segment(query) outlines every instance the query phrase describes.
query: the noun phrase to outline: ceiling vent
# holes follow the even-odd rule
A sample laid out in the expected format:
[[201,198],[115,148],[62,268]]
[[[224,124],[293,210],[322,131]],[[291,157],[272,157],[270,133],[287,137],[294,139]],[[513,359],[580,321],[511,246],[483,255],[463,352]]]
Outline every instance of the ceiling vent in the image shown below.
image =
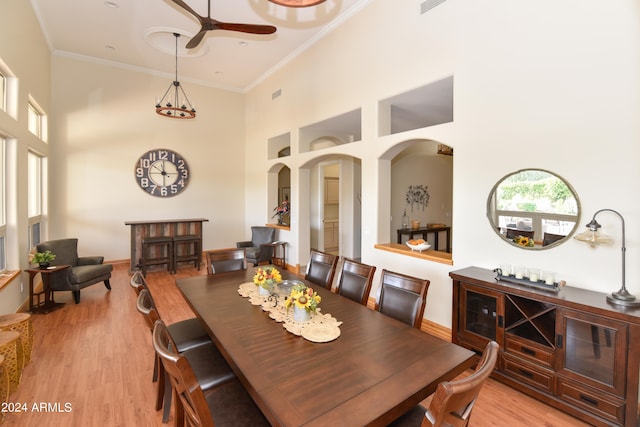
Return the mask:
[[282,91],[283,90],[279,89],[278,90],[272,93],[272,100],[276,99],[277,98],[282,95]]
[[446,1],[447,0],[425,0],[422,4],[421,2],[420,9],[421,9],[420,13],[423,14],[427,12],[442,3]]

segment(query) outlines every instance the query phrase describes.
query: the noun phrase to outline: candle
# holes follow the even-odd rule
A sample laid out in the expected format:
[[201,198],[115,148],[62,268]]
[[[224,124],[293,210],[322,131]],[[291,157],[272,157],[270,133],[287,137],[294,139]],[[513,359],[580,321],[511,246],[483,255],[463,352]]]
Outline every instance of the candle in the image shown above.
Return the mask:
[[554,273],[552,272],[545,272],[544,281],[545,279],[545,284],[550,285],[554,285],[555,281]]

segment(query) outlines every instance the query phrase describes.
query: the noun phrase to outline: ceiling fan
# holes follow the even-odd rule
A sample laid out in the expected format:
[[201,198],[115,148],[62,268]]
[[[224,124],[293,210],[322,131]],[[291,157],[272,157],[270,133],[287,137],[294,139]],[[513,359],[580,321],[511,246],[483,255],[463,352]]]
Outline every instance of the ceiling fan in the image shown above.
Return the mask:
[[182,0],[171,0],[176,4],[195,16],[201,24],[201,29],[186,45],[187,49],[195,48],[202,40],[207,31],[214,30],[222,30],[235,31],[254,34],[271,34],[276,32],[277,28],[269,25],[260,25],[233,23],[227,23],[218,21],[210,17],[211,9],[211,1],[208,2],[208,13],[207,17],[201,16]]

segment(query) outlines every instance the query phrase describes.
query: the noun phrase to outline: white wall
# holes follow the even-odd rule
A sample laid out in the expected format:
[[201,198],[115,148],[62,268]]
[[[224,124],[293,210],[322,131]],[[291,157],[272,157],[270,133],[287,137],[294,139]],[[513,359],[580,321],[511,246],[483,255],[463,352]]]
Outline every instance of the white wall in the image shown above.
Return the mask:
[[[190,120],[172,119],[156,115],[154,105],[156,97],[161,95],[172,81],[171,77],[157,77],[142,72],[54,55],[52,76],[53,96],[53,114],[50,193],[52,202],[49,238],[79,237],[79,254],[103,254],[106,260],[129,259],[130,230],[125,221],[185,218],[206,218],[210,221],[204,224],[204,249],[234,246],[236,241],[245,239],[249,231],[236,219],[244,213],[244,111],[242,95],[181,81],[188,96],[197,107],[197,118]],[[154,148],[167,148],[180,153],[186,160],[191,171],[191,179],[186,189],[176,197],[164,198],[151,196],[139,188],[134,177],[134,166],[141,155]]]
[[[295,141],[287,163],[292,169],[293,205],[305,202],[306,180],[295,181],[295,170],[317,156],[347,153],[362,159],[363,207],[362,259],[365,263],[432,279],[425,317],[450,327],[451,323],[451,283],[447,272],[472,265],[494,268],[502,262],[525,264],[556,271],[569,285],[606,292],[620,288],[620,246],[593,250],[572,240],[554,249],[535,252],[518,249],[502,241],[492,230],[486,218],[486,199],[495,182],[510,171],[531,167],[550,170],[570,181],[581,199],[584,224],[598,208],[609,207],[621,211],[627,220],[627,284],[631,292],[640,295],[640,233],[640,200],[626,195],[638,193],[640,173],[636,164],[640,156],[637,140],[640,135],[639,48],[638,3],[632,0],[604,3],[593,0],[559,2],[555,1],[449,0],[423,16],[419,14],[420,1],[376,0],[345,24],[264,81],[247,95],[247,151],[260,152],[268,138],[287,132],[295,136],[298,128],[362,107],[363,141],[312,153],[297,153]],[[391,240],[389,222],[389,163],[396,145],[415,138],[431,139],[455,147],[453,189],[454,267],[375,250],[373,244]],[[445,77],[454,74],[454,123],[382,137],[378,137],[377,101]],[[247,174],[247,220],[255,219],[264,209],[260,171]],[[305,216],[299,215],[299,228],[292,229],[292,238],[301,240],[293,259],[305,260]],[[621,236],[619,219],[602,215],[601,222],[617,239]],[[268,94],[280,88],[283,95],[272,102]]]

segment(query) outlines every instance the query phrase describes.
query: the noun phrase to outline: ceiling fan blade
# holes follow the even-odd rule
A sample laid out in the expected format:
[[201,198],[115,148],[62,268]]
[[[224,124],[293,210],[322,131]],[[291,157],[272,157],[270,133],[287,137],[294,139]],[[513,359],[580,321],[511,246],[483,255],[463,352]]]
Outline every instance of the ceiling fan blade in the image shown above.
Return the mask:
[[173,2],[190,13],[196,17],[201,24],[203,23],[205,19],[196,12],[187,4],[182,0],[172,0]]
[[203,28],[191,39],[189,41],[185,46],[187,49],[191,49],[197,47],[202,40],[207,31],[207,30]]
[[256,34],[271,34],[276,32],[277,28],[273,26],[267,25],[240,24],[234,23],[226,23],[217,21],[215,25],[217,29],[240,32]]

